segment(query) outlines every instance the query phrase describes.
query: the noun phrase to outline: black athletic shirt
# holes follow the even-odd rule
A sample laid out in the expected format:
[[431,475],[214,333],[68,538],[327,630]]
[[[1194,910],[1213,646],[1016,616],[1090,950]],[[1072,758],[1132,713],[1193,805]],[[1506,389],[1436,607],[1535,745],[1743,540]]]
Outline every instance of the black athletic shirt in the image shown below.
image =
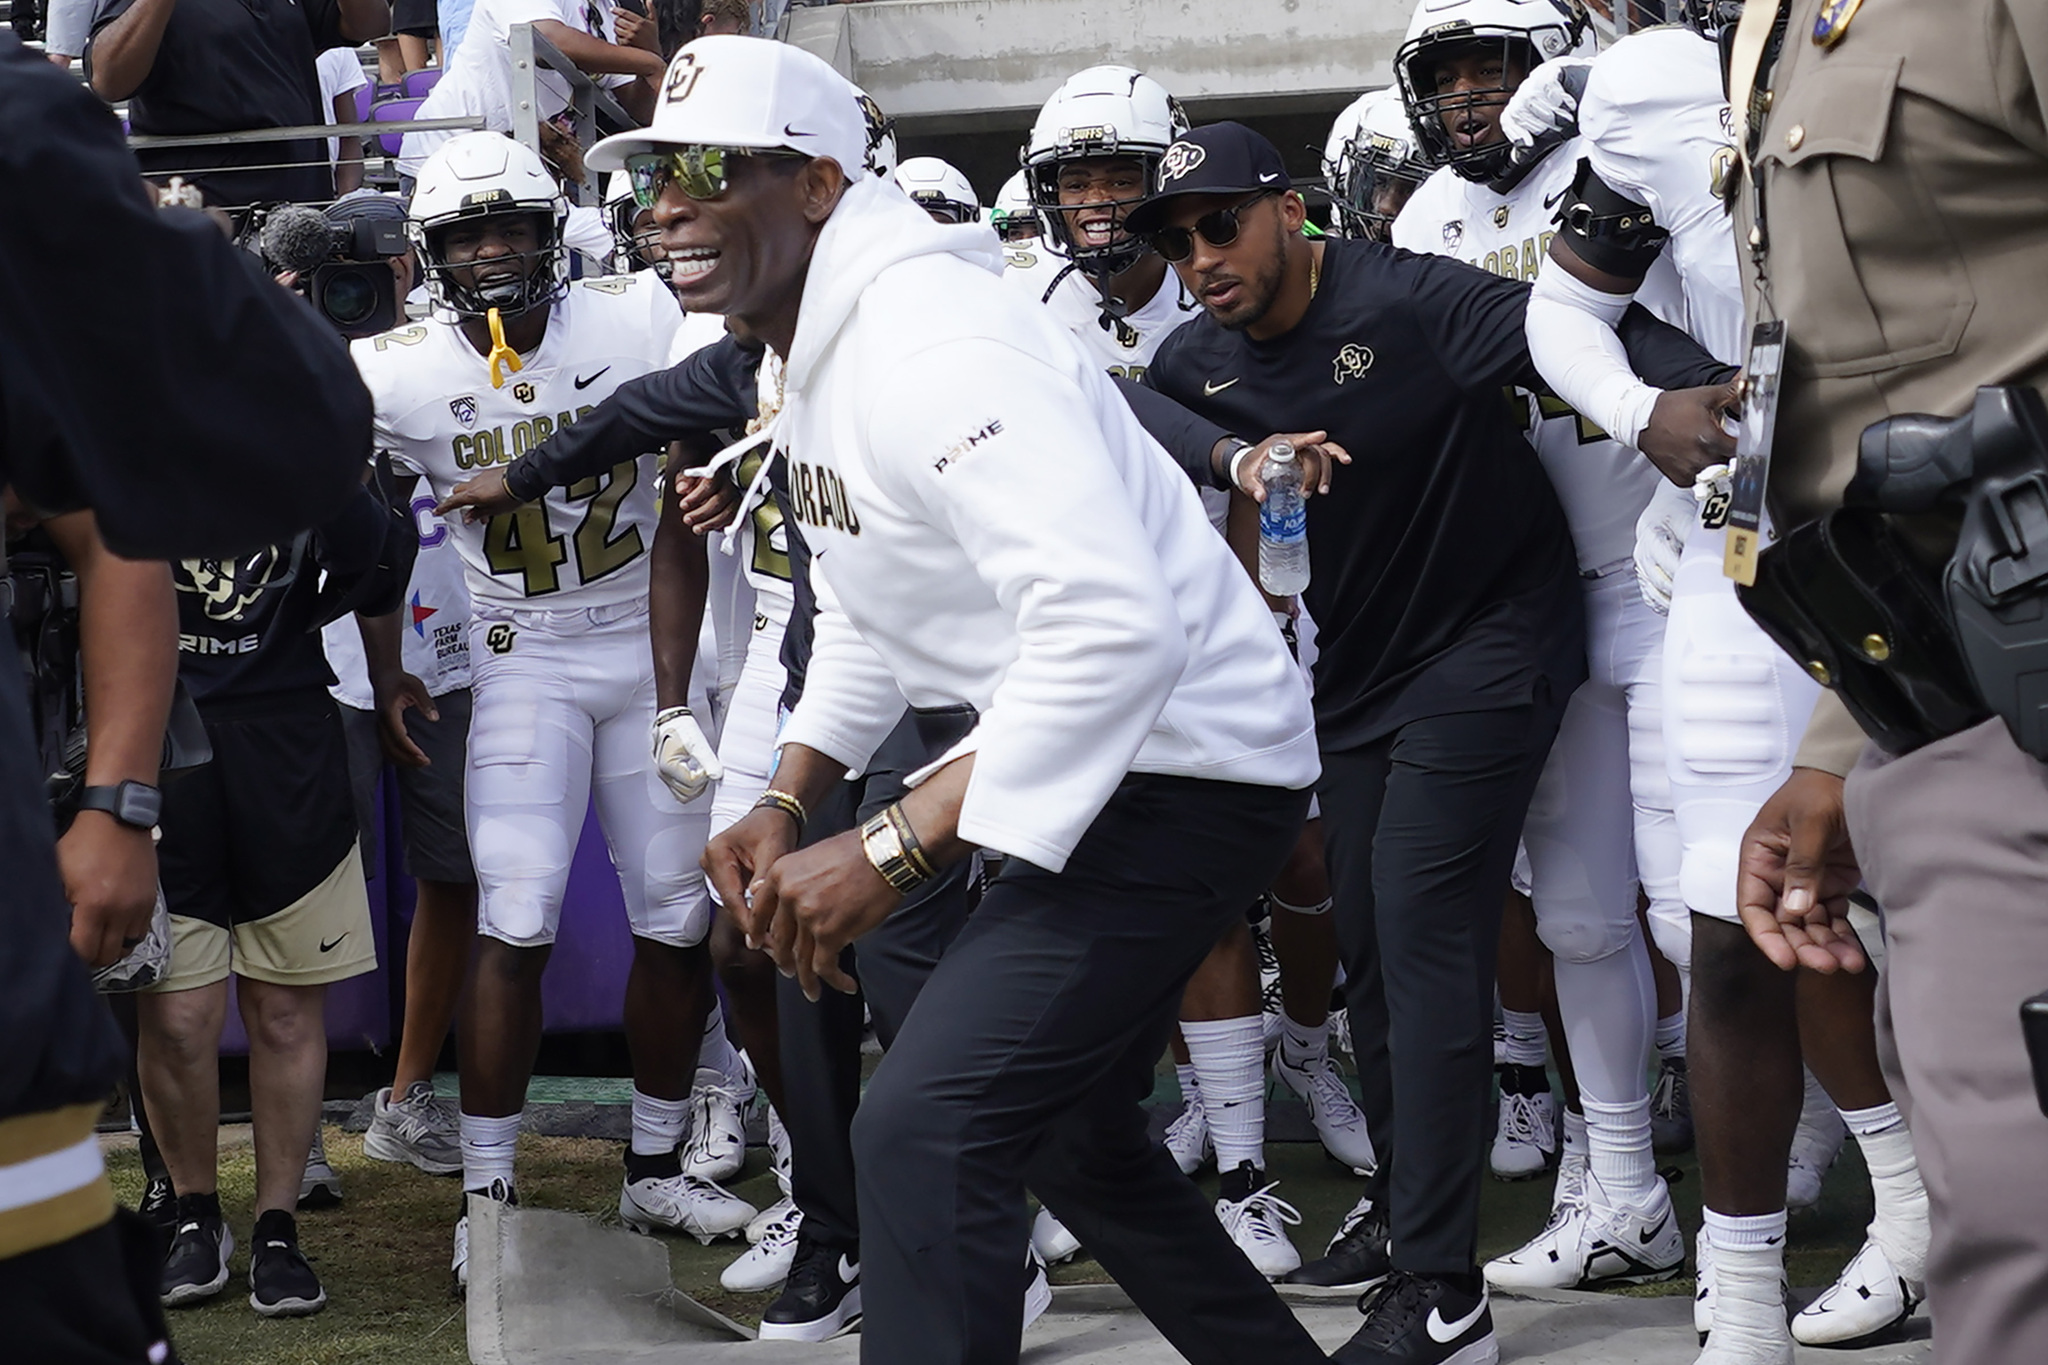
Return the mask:
[[[1561,698],[1587,677],[1582,597],[1566,518],[1503,390],[1542,386],[1523,337],[1528,287],[1448,258],[1415,255],[1376,243],[1330,239],[1325,246],[1318,291],[1299,326],[1266,342],[1224,330],[1207,314],[1174,331],[1155,357],[1143,382],[1249,440],[1276,431],[1326,430],[1354,459],[1331,478],[1331,492],[1307,503],[1312,581],[1304,597],[1319,631],[1315,702],[1320,743],[1330,752],[1358,747],[1420,717],[1526,704],[1540,683]],[[1728,372],[1682,335],[1637,310],[1622,332],[1645,379],[1666,388],[1707,384]]]

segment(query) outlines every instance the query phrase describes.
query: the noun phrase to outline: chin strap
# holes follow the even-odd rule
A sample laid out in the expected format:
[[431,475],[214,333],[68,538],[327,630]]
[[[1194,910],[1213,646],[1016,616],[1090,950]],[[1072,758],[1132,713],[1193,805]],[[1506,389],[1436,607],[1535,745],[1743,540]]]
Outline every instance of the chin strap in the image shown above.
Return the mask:
[[492,346],[487,361],[493,388],[503,388],[506,368],[515,373],[523,369],[523,364],[518,355],[505,341],[501,312],[497,307],[488,309],[487,319]]
[[1130,308],[1123,300],[1107,293],[1106,284],[1108,276],[1098,278],[1085,270],[1078,262],[1069,260],[1050,283],[1041,298],[1042,305],[1049,303],[1054,294],[1069,275],[1079,272],[1096,288],[1100,309],[1099,324],[1105,332],[1114,331],[1118,343],[1127,348],[1135,348],[1143,338],[1125,320]]

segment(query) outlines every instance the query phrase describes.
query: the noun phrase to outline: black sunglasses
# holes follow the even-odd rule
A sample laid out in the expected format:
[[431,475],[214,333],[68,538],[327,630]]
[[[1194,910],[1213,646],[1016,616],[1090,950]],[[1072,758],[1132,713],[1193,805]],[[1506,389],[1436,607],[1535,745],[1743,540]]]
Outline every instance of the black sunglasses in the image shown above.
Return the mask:
[[1169,263],[1180,263],[1190,259],[1194,248],[1193,236],[1196,232],[1213,247],[1222,248],[1233,244],[1240,234],[1240,213],[1261,200],[1282,193],[1279,189],[1261,190],[1233,206],[1209,213],[1196,220],[1192,228],[1168,226],[1157,229],[1148,236],[1154,252]]

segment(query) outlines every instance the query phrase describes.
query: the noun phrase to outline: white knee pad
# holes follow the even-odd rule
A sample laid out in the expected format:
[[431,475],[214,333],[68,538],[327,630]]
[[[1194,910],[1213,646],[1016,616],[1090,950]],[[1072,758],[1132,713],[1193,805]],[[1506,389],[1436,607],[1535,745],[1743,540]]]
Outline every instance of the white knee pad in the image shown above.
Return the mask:
[[1679,892],[1684,904],[1694,911],[1736,922],[1735,893],[1740,840],[1759,807],[1783,783],[1819,690],[1817,685],[1757,627],[1740,605],[1731,582],[1721,572],[1723,532],[1696,530],[1688,543],[1676,583],[1665,647],[1664,698],[1666,755],[1682,857]]

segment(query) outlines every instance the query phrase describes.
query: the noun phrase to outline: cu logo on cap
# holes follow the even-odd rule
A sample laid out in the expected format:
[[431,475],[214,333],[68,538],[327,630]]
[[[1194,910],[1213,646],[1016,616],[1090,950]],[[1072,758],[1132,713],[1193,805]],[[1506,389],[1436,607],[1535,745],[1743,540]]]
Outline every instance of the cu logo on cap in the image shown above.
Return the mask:
[[1176,142],[1169,149],[1161,163],[1161,184],[1182,178],[1204,162],[1207,150],[1199,145],[1186,142]]
[[1375,358],[1374,352],[1369,347],[1356,343],[1346,343],[1334,357],[1334,383],[1341,385],[1349,378],[1362,378],[1373,365]]
[[664,100],[670,103],[680,102],[690,95],[701,74],[695,54],[685,52],[678,54],[668,71],[664,87]]

